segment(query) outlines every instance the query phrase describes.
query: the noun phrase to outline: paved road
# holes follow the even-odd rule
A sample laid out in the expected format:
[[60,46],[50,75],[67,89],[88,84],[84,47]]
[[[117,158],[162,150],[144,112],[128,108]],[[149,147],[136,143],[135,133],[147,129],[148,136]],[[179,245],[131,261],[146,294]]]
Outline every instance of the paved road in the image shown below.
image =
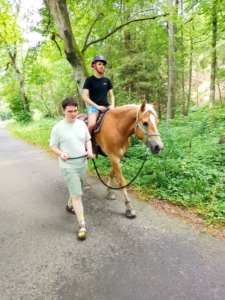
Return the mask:
[[81,242],[76,239],[77,224],[73,215],[64,210],[68,197],[68,193],[59,170],[57,161],[41,149],[11,136],[4,128],[4,124],[0,124],[0,300],[34,299],[47,300],[168,300],[204,300],[225,299],[225,242],[217,238],[197,232],[177,218],[167,216],[142,202],[132,198],[137,212],[137,218],[131,220],[126,218],[124,214],[125,209],[121,192],[117,191],[118,199],[114,201],[105,200],[105,188],[99,181],[92,177],[87,177],[91,187],[91,191],[86,191],[83,198],[84,202],[86,220],[88,225],[88,236],[86,241]]

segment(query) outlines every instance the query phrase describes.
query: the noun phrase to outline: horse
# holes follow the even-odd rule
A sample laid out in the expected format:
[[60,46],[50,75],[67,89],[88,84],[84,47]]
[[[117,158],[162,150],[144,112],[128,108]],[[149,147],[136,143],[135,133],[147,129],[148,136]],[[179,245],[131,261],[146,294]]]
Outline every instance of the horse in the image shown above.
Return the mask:
[[[130,138],[133,133],[151,150],[152,154],[159,154],[163,149],[163,144],[157,129],[158,121],[156,112],[152,105],[143,101],[141,105],[130,104],[110,109],[103,119],[101,126],[98,131],[93,133],[93,140],[101,149],[111,162],[111,168],[107,185],[112,188],[114,175],[116,175],[119,186],[122,187],[122,191],[125,197],[126,212],[126,216],[133,219],[136,215],[135,209],[134,209],[128,196],[126,187],[126,182],[122,174],[120,167],[120,162],[130,145]],[[111,188],[107,188],[107,195],[109,200],[114,200],[116,197]],[[93,152],[96,153],[95,149],[93,144]]]

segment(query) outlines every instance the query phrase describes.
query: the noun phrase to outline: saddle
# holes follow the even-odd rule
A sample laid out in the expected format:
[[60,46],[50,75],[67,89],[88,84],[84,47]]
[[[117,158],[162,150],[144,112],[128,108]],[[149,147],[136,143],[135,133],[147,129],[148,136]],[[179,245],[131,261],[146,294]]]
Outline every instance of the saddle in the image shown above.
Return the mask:
[[[105,112],[101,113],[99,113],[96,124],[91,136],[92,138],[92,145],[95,155],[96,153],[96,158],[98,158],[98,154],[103,156],[107,157],[107,156],[102,150],[100,146],[96,143],[94,138],[94,134],[99,131],[101,126],[103,122],[105,117],[109,111],[109,109],[108,108]],[[88,125],[88,114],[86,113],[78,116],[78,119],[84,121],[87,127]]]

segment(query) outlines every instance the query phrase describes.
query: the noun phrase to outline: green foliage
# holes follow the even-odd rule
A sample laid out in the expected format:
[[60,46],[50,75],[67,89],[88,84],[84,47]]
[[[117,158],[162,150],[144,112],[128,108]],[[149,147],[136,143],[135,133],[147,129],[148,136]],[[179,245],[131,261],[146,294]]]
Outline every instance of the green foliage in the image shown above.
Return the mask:
[[12,113],[10,109],[9,110],[9,105],[8,105],[2,101],[0,99],[0,121],[3,121],[12,119]]
[[34,122],[30,122],[28,126],[28,124],[19,124],[16,122],[11,122],[7,124],[7,128],[12,134],[33,144],[41,147],[49,152],[50,152],[49,142],[51,129],[59,120],[60,119],[45,119]]
[[20,123],[28,123],[32,120],[32,116],[29,111],[29,101],[27,101],[28,105],[27,109],[27,113],[24,109],[24,107],[21,99],[21,95],[20,95],[18,86],[16,82],[12,81],[10,86],[9,84],[5,91],[5,95],[8,95],[8,89],[14,88],[14,91],[10,90],[10,96],[12,97],[5,96],[8,98],[7,101],[9,104],[9,108],[13,115],[13,118]]
[[9,46],[11,43],[11,45],[21,38],[20,29],[20,28],[17,23],[18,15],[14,10],[13,12],[13,5],[8,2],[10,1],[2,0],[1,0],[0,7],[0,45],[4,44]]
[[0,111],[0,120],[2,120],[3,121],[12,119],[12,114],[10,110],[8,109],[4,109]]

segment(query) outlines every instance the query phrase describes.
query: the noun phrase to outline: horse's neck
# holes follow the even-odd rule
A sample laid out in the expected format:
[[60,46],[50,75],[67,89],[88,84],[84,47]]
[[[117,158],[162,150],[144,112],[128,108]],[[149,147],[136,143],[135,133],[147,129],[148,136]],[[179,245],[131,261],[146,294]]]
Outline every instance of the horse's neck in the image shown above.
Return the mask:
[[125,134],[129,137],[130,136],[134,133],[135,122],[136,120],[137,106],[133,105],[126,105],[128,106],[124,106],[116,108],[113,112],[115,114],[114,117],[114,118],[119,121],[117,123],[120,130],[123,130],[124,134]]

